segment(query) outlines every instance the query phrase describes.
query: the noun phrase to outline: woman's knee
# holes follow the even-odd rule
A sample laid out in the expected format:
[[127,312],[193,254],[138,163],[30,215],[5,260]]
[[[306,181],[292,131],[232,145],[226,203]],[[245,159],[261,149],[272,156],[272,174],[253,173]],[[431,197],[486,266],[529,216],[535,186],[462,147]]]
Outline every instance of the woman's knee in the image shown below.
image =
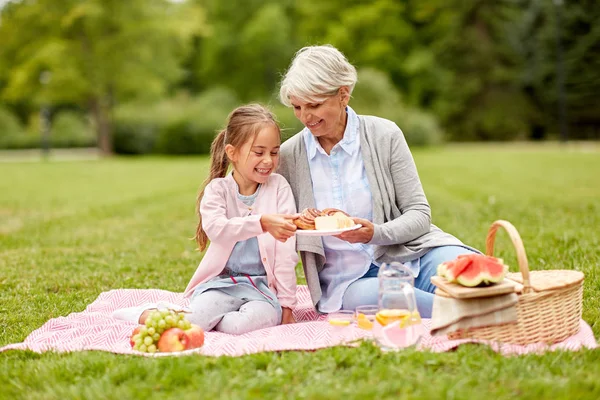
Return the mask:
[[437,266],[442,263],[453,260],[463,254],[472,254],[476,252],[461,246],[440,246],[432,249],[421,258],[420,263],[420,270],[419,275],[415,280],[415,287],[432,294],[436,287],[430,281],[431,277],[437,274]]
[[347,289],[344,294],[342,304],[342,309],[354,311],[358,305],[373,305],[378,303],[378,292],[379,284],[377,278],[362,278],[352,283]]
[[434,248],[428,251],[421,259],[422,262],[434,264],[436,268],[441,263],[448,261],[453,260],[460,255],[467,254],[472,254],[476,252],[461,246],[443,246]]

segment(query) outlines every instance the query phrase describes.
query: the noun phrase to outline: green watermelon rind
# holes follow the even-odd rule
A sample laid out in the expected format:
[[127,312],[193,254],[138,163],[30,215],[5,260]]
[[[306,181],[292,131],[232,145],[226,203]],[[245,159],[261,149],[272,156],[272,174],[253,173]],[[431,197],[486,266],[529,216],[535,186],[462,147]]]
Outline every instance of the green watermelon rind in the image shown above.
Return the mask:
[[[475,287],[484,283],[484,277],[481,268],[477,263],[471,262],[456,278],[455,282],[463,286],[470,287]],[[473,274],[469,273],[473,270]],[[472,275],[472,277],[469,276]]]
[[[508,267],[503,263],[501,259],[497,259],[493,257],[477,255],[478,256],[473,256],[472,261],[468,268],[464,269],[458,277],[456,277],[456,283],[468,287],[487,286],[501,282],[508,271]],[[500,266],[501,270],[494,274],[491,274],[490,267]],[[470,274],[473,277],[469,277]],[[469,274],[472,270],[473,272]]]
[[446,273],[449,262],[446,262],[439,264],[437,268],[437,275],[441,277],[446,277]]
[[[501,259],[496,259],[491,262],[487,262],[485,265],[486,269],[487,270],[483,271],[484,277],[484,281],[492,284],[501,282],[505,277],[508,272],[508,266],[504,264]],[[499,267],[500,269],[496,274],[492,274],[489,268],[492,266],[495,267]]]

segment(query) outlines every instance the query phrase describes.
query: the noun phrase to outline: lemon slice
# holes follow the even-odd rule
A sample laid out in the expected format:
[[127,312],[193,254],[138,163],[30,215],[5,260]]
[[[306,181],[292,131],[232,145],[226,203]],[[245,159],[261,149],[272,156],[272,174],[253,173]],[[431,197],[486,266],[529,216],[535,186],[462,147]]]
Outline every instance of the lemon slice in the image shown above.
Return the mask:
[[373,329],[373,322],[368,319],[366,315],[362,313],[358,313],[356,318],[357,320],[357,326],[362,329],[369,330]]
[[329,324],[331,325],[338,326],[349,326],[351,322],[351,320],[334,318],[329,320]]
[[407,310],[403,309],[383,309],[376,314],[376,318],[377,322],[383,326],[385,326],[392,322],[400,320],[405,320],[411,316],[411,312]]

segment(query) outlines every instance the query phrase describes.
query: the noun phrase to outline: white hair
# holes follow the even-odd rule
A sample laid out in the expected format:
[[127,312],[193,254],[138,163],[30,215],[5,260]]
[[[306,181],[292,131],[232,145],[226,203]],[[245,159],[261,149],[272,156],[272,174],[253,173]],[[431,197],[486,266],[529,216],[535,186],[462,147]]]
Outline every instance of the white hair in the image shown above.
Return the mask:
[[333,95],[343,86],[347,86],[351,95],[357,80],[357,74],[356,69],[339,50],[330,45],[304,47],[297,52],[291,64],[282,81],[279,96],[281,103],[288,107],[292,106],[289,98],[294,97],[306,102],[321,102]]

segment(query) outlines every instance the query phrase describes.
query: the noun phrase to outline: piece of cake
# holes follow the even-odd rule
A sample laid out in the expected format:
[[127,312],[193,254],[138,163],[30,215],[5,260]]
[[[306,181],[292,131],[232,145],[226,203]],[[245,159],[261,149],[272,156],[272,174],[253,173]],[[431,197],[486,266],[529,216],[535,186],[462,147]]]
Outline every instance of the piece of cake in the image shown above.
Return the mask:
[[341,212],[337,212],[332,215],[326,216],[319,216],[314,219],[315,223],[315,230],[333,230],[347,228],[354,226],[354,221]]

